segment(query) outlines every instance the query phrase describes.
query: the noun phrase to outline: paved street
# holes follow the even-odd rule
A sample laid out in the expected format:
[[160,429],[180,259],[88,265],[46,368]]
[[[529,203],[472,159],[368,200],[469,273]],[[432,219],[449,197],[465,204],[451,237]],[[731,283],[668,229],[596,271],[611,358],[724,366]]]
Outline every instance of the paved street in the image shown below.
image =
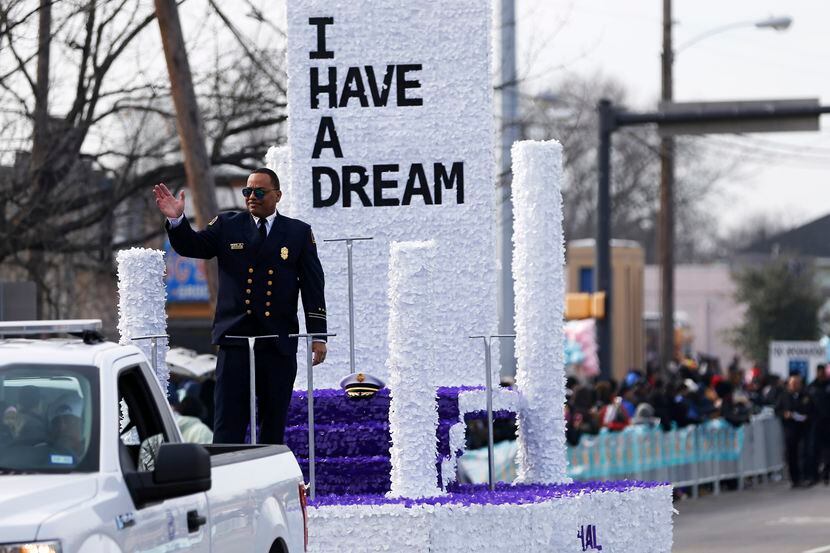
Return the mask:
[[788,483],[784,482],[741,492],[725,492],[718,497],[708,496],[695,501],[687,500],[674,505],[680,514],[674,517],[674,553],[729,553],[742,552],[765,553],[830,553],[830,488],[820,485],[807,489],[790,490]]

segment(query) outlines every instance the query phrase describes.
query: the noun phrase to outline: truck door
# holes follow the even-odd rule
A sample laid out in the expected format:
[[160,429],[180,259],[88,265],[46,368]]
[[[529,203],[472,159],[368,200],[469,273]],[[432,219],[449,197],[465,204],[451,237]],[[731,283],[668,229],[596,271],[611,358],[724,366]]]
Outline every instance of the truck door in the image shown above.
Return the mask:
[[[210,549],[207,497],[203,492],[191,495],[170,499],[138,508],[117,520],[121,545],[124,551],[138,552],[187,550],[208,553]],[[118,390],[121,418],[118,448],[122,472],[153,471],[155,458],[161,444],[179,440],[165,427],[158,404],[161,394],[151,389],[145,373],[138,365],[120,371],[118,378]]]

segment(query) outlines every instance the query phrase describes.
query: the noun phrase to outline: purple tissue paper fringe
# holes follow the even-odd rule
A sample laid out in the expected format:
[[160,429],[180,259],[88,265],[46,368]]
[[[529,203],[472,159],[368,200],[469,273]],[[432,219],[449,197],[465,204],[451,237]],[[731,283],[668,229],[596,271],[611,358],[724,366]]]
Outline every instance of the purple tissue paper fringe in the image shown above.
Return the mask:
[[381,494],[339,495],[318,496],[310,505],[314,507],[362,505],[385,505],[396,504],[412,507],[424,505],[480,505],[484,504],[497,505],[514,505],[538,503],[553,499],[573,497],[585,494],[608,492],[624,492],[636,489],[649,489],[661,486],[670,486],[671,483],[626,481],[596,481],[549,485],[533,484],[514,484],[498,483],[495,490],[491,492],[486,485],[472,484],[451,484],[446,495],[437,497],[413,499],[409,498],[389,498]]

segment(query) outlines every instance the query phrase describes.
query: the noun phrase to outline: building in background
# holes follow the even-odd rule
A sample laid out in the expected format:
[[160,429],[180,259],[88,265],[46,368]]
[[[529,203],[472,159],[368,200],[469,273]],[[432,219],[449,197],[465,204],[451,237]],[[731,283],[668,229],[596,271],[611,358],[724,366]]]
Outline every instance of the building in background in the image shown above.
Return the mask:
[[[743,308],[734,301],[735,285],[731,277],[731,267],[725,263],[705,265],[677,265],[675,271],[676,347],[684,354],[702,354],[720,359],[721,366],[726,366],[736,352],[729,339],[728,332],[742,321]],[[660,266],[650,265],[645,268],[645,319],[647,325],[653,313],[659,328],[660,296]],[[646,342],[647,355],[656,355],[657,345]]]
[[781,255],[786,255],[801,258],[811,261],[816,272],[817,283],[825,296],[830,296],[830,214],[829,214],[798,227],[782,232],[755,242],[739,252],[739,263],[744,264],[750,263],[755,264],[762,263],[766,260]]
[[[645,256],[642,247],[635,241],[615,239],[611,241],[613,339],[612,349],[613,377],[618,380],[622,379],[630,368],[644,369],[643,298],[643,271]],[[594,286],[595,243],[593,239],[570,241],[567,246],[566,259],[566,293],[595,293]]]

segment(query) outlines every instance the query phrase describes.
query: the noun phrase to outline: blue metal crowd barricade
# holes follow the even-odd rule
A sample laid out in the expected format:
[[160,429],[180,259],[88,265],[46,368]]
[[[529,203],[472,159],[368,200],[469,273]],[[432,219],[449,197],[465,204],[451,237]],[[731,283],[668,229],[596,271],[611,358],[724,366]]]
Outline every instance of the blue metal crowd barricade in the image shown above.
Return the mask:
[[569,448],[569,476],[578,480],[634,479],[672,482],[677,487],[689,487],[696,498],[700,484],[713,484],[714,493],[719,493],[721,480],[737,480],[739,489],[743,487],[745,479],[751,477],[760,480],[783,471],[783,439],[780,423],[770,408],[752,417],[750,422],[740,427],[734,427],[720,419],[665,432],[658,426],[641,425],[631,426],[620,432],[601,431],[597,436],[584,435],[577,446]]
[[[781,423],[770,408],[751,418],[750,422],[737,428],[722,420],[714,420],[665,432],[658,426],[635,425],[618,432],[603,430],[597,435],[583,435],[579,444],[568,448],[569,466],[568,475],[575,480],[615,480],[628,479],[670,482],[677,488],[690,488],[693,497],[698,497],[699,485],[712,484],[714,494],[720,492],[720,483],[725,480],[737,480],[739,490],[743,488],[745,479],[753,478],[758,482],[782,472],[784,468],[783,437]],[[486,448],[466,452],[459,460],[459,469],[467,482],[482,483],[487,481]],[[515,442],[496,443],[496,465],[498,480],[511,481],[516,472],[515,459],[517,447]]]

